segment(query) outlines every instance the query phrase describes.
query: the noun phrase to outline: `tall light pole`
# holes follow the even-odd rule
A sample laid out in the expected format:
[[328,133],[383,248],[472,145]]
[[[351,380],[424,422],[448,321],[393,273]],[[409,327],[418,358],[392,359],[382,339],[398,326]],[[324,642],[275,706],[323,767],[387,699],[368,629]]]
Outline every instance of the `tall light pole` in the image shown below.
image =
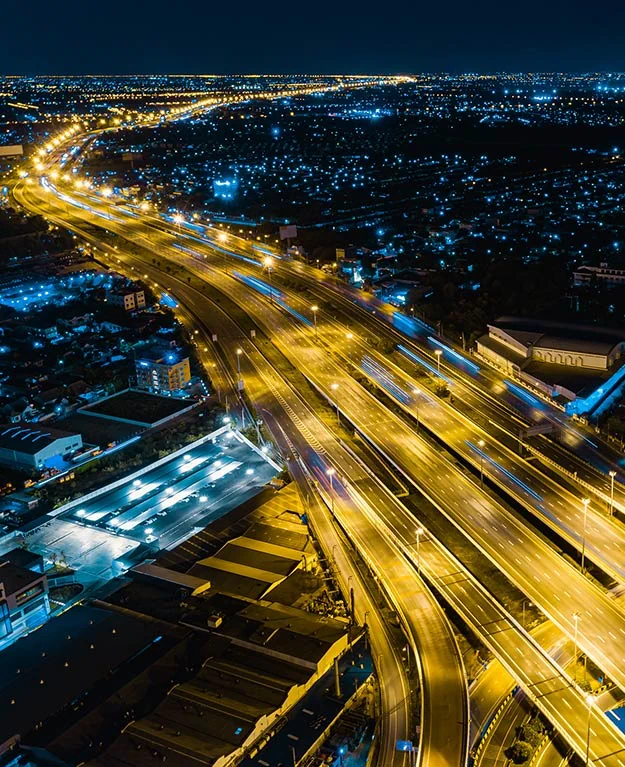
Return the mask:
[[414,396],[414,400],[416,420],[416,431],[419,432],[419,402],[417,398],[420,393],[418,389],[414,388],[412,392]]
[[[228,236],[226,232],[223,231],[218,234],[217,238],[220,243],[224,244],[227,242]],[[224,269],[227,273],[228,270],[227,251],[223,248]]]
[[237,358],[237,364],[238,382],[240,382],[241,378],[241,360],[242,350],[241,348],[237,348],[236,352]]
[[614,479],[616,475],[616,471],[612,470],[609,473],[611,483],[610,488],[610,510],[609,512],[612,517],[614,511]]
[[334,516],[334,496],[333,477],[335,473],[335,468],[331,467],[326,470],[326,475],[329,477],[330,483],[331,510],[331,511]]
[[336,408],[337,422],[340,426],[340,414],[338,398],[339,383],[332,383],[330,388],[334,392],[335,406]]
[[435,353],[437,360],[437,371],[440,376],[440,366],[441,362],[442,350],[438,349],[436,349],[434,353]]
[[485,447],[485,443],[483,439],[478,440],[478,446],[480,449],[480,488],[483,488],[484,472],[484,457],[483,448]]
[[526,621],[525,619],[526,605],[531,607],[532,603],[530,600],[524,599],[522,603],[522,628],[525,629]]
[[317,318],[317,314],[319,307],[316,305],[312,305],[311,309],[313,313],[314,328],[315,334],[315,339],[318,339]]
[[264,260],[264,265],[268,273],[269,278],[270,296],[270,302],[272,303],[274,302],[273,297],[272,276],[273,264],[273,259],[271,256],[267,256]]
[[574,664],[574,678],[577,679],[577,666],[578,646],[577,642],[578,638],[578,625],[581,615],[578,611],[573,614],[574,626],[574,656],[573,660]]
[[420,540],[425,530],[421,527],[418,527],[415,532],[416,532],[417,556],[417,571],[420,576],[421,571],[420,562]]
[[583,523],[582,550],[581,557],[581,568],[582,574],[585,574],[585,560],[586,540],[587,522],[587,518],[588,506],[590,502],[590,498],[584,498],[583,501],[584,510]]
[[591,726],[591,720],[594,701],[594,696],[590,694],[586,696],[586,702],[588,706],[587,734],[586,741],[585,767],[589,767],[589,752],[590,748]]

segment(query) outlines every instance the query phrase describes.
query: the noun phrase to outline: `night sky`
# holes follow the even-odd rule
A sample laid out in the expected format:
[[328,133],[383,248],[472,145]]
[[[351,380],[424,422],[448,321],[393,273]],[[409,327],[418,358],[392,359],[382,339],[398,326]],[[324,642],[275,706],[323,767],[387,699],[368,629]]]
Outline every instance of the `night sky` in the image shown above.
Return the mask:
[[333,72],[358,73],[539,71],[625,71],[625,1],[601,0],[590,4],[587,0],[492,0],[385,0],[376,4],[339,0],[258,2],[201,0],[124,0],[81,0],[30,0],[26,2],[10,1],[0,10],[0,74],[163,73],[260,73]]

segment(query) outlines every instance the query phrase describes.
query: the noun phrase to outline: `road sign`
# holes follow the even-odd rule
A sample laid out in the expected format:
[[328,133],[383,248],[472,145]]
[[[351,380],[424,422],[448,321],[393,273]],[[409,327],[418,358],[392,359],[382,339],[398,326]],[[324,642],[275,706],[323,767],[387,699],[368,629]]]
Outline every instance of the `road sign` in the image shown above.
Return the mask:
[[413,742],[408,740],[397,740],[396,743],[396,750],[403,752],[411,752],[413,749]]

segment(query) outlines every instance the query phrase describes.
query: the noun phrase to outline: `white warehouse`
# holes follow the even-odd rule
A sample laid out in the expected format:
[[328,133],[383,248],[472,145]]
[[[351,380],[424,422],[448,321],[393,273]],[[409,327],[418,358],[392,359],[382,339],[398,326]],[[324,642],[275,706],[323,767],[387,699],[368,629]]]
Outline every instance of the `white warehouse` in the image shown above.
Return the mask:
[[42,470],[52,467],[82,447],[82,439],[81,435],[66,432],[35,424],[22,424],[0,426],[0,464],[27,471]]

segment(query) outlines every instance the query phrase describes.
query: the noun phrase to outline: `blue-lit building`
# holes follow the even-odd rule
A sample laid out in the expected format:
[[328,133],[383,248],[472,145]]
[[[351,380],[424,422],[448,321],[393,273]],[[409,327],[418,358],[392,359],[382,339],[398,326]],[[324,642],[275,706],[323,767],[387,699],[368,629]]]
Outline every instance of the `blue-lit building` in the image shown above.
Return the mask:
[[477,353],[503,371],[550,398],[561,401],[570,413],[587,414],[596,409],[624,379],[625,367],[621,362],[625,352],[625,330],[550,322],[541,322],[524,318],[506,317],[488,325],[488,333],[477,340]]
[[135,364],[138,387],[157,393],[172,393],[182,390],[190,383],[191,375],[189,357],[185,355],[178,349],[169,347],[165,348],[153,347],[142,351],[136,358]]
[[213,193],[214,197],[223,200],[232,200],[237,196],[239,184],[238,180],[235,178],[217,178],[213,180]]

